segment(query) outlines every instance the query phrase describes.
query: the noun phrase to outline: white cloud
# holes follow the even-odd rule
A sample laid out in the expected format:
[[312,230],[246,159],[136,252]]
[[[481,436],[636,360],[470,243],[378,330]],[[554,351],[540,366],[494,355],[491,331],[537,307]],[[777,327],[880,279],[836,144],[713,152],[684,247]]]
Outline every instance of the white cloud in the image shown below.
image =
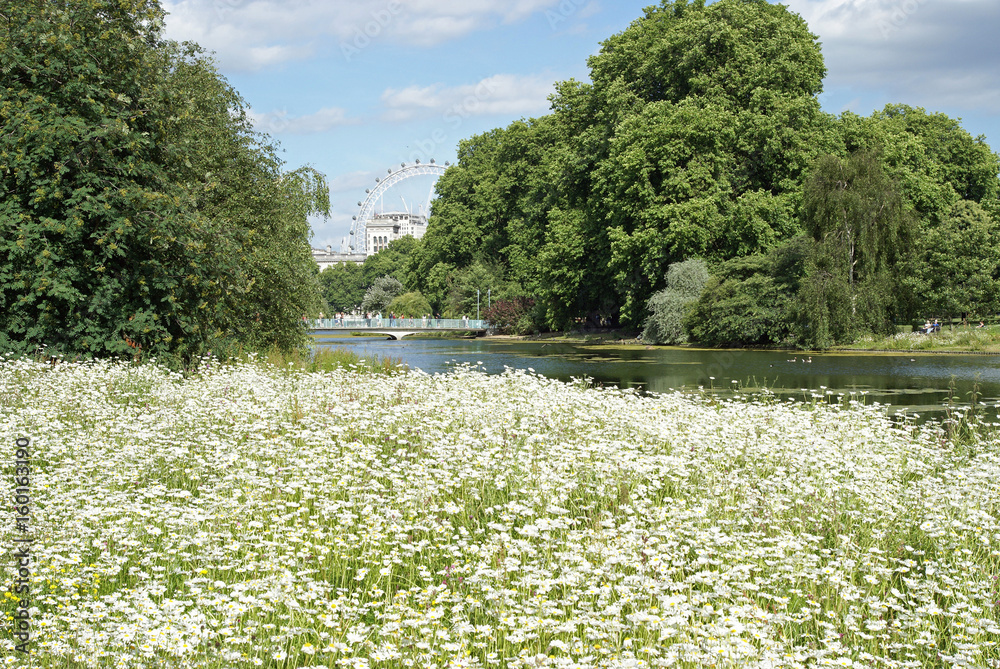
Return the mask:
[[277,111],[260,114],[250,110],[250,116],[254,124],[258,129],[271,134],[312,134],[324,132],[333,128],[344,125],[352,124],[357,122],[348,118],[343,108],[322,108],[314,113],[297,117],[291,116],[285,111]]
[[995,48],[995,29],[1000,23],[1000,4],[993,0],[787,0],[790,9],[802,15],[822,43],[828,71],[825,88],[880,89],[899,102],[923,106],[931,110],[948,107],[992,113],[1000,112],[1000,51]]
[[386,109],[383,119],[391,121],[405,121],[420,117],[441,116],[443,120],[452,122],[470,117],[496,114],[511,115],[535,115],[544,113],[549,109],[548,97],[553,91],[553,80],[542,76],[519,76],[500,73],[473,84],[450,87],[439,84],[427,86],[412,86],[402,89],[386,89],[381,98]]
[[436,45],[500,23],[511,23],[566,2],[577,2],[581,0],[356,0],[352,2],[324,0],[164,0],[164,8],[168,12],[166,33],[171,39],[195,41],[215,53],[223,67],[232,71],[252,71],[276,64],[307,59],[319,49],[334,43],[347,57],[372,43],[388,39],[402,40],[420,46]]

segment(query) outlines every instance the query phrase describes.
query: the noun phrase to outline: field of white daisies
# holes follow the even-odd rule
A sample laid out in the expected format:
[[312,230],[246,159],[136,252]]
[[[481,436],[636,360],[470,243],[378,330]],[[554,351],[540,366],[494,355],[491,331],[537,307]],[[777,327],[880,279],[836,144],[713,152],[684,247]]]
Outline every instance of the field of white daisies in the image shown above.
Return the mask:
[[[435,377],[418,372],[375,374],[355,368],[313,373],[250,362],[222,365],[210,359],[186,377],[152,364],[32,362],[0,359],[0,439],[5,440],[0,491],[6,501],[0,536],[5,552],[0,665],[18,667],[812,667],[997,667],[1000,657],[1000,441],[986,436],[953,443],[938,426],[894,425],[878,407],[782,402],[766,397],[725,399],[677,394],[654,396],[554,382],[523,371],[490,376],[467,367]],[[15,608],[14,444],[17,437],[32,438],[31,656],[16,651],[11,626]]]

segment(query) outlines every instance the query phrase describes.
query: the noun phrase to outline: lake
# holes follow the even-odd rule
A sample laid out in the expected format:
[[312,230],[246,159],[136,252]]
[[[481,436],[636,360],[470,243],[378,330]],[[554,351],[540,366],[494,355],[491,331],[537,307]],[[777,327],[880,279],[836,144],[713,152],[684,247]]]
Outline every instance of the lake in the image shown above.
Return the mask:
[[397,359],[411,368],[433,374],[446,372],[461,364],[471,364],[490,374],[502,373],[506,367],[530,370],[547,377],[566,381],[588,377],[596,384],[654,392],[704,389],[723,395],[768,387],[775,395],[809,398],[812,391],[828,394],[864,393],[865,404],[879,403],[891,405],[893,413],[903,410],[928,417],[942,414],[951,392],[956,404],[969,404],[975,391],[980,401],[993,406],[1000,402],[1000,356],[988,355],[906,353],[837,353],[807,354],[785,351],[717,350],[496,339],[404,339],[397,342],[374,337],[326,336],[315,338],[316,346],[332,346],[351,350],[363,357],[374,355]]

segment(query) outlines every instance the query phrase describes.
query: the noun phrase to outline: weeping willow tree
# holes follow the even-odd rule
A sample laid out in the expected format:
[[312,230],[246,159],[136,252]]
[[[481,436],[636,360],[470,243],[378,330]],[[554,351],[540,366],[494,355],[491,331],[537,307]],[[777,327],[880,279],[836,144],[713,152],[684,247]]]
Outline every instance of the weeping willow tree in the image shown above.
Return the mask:
[[814,241],[800,294],[804,344],[820,348],[850,340],[865,331],[881,334],[893,334],[895,316],[900,306],[894,298],[899,284],[895,269],[909,246],[912,225],[910,211],[895,181],[884,172],[879,155],[869,152],[858,152],[845,159],[830,155],[819,158],[804,185],[802,222]]

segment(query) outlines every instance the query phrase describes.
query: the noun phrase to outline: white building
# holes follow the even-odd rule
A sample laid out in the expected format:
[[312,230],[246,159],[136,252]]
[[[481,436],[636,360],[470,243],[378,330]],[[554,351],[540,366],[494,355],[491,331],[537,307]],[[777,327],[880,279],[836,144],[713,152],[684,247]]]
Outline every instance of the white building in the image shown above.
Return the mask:
[[312,248],[312,255],[318,266],[320,271],[330,266],[343,262],[353,262],[358,264],[362,264],[367,256],[363,254],[345,253],[347,252],[334,252],[329,244],[325,249]]
[[421,238],[426,231],[428,222],[426,217],[420,214],[413,214],[406,212],[383,212],[375,215],[373,219],[366,226],[367,237],[366,242],[367,254],[371,255],[386,248],[390,242],[405,236],[410,235],[417,239]]

